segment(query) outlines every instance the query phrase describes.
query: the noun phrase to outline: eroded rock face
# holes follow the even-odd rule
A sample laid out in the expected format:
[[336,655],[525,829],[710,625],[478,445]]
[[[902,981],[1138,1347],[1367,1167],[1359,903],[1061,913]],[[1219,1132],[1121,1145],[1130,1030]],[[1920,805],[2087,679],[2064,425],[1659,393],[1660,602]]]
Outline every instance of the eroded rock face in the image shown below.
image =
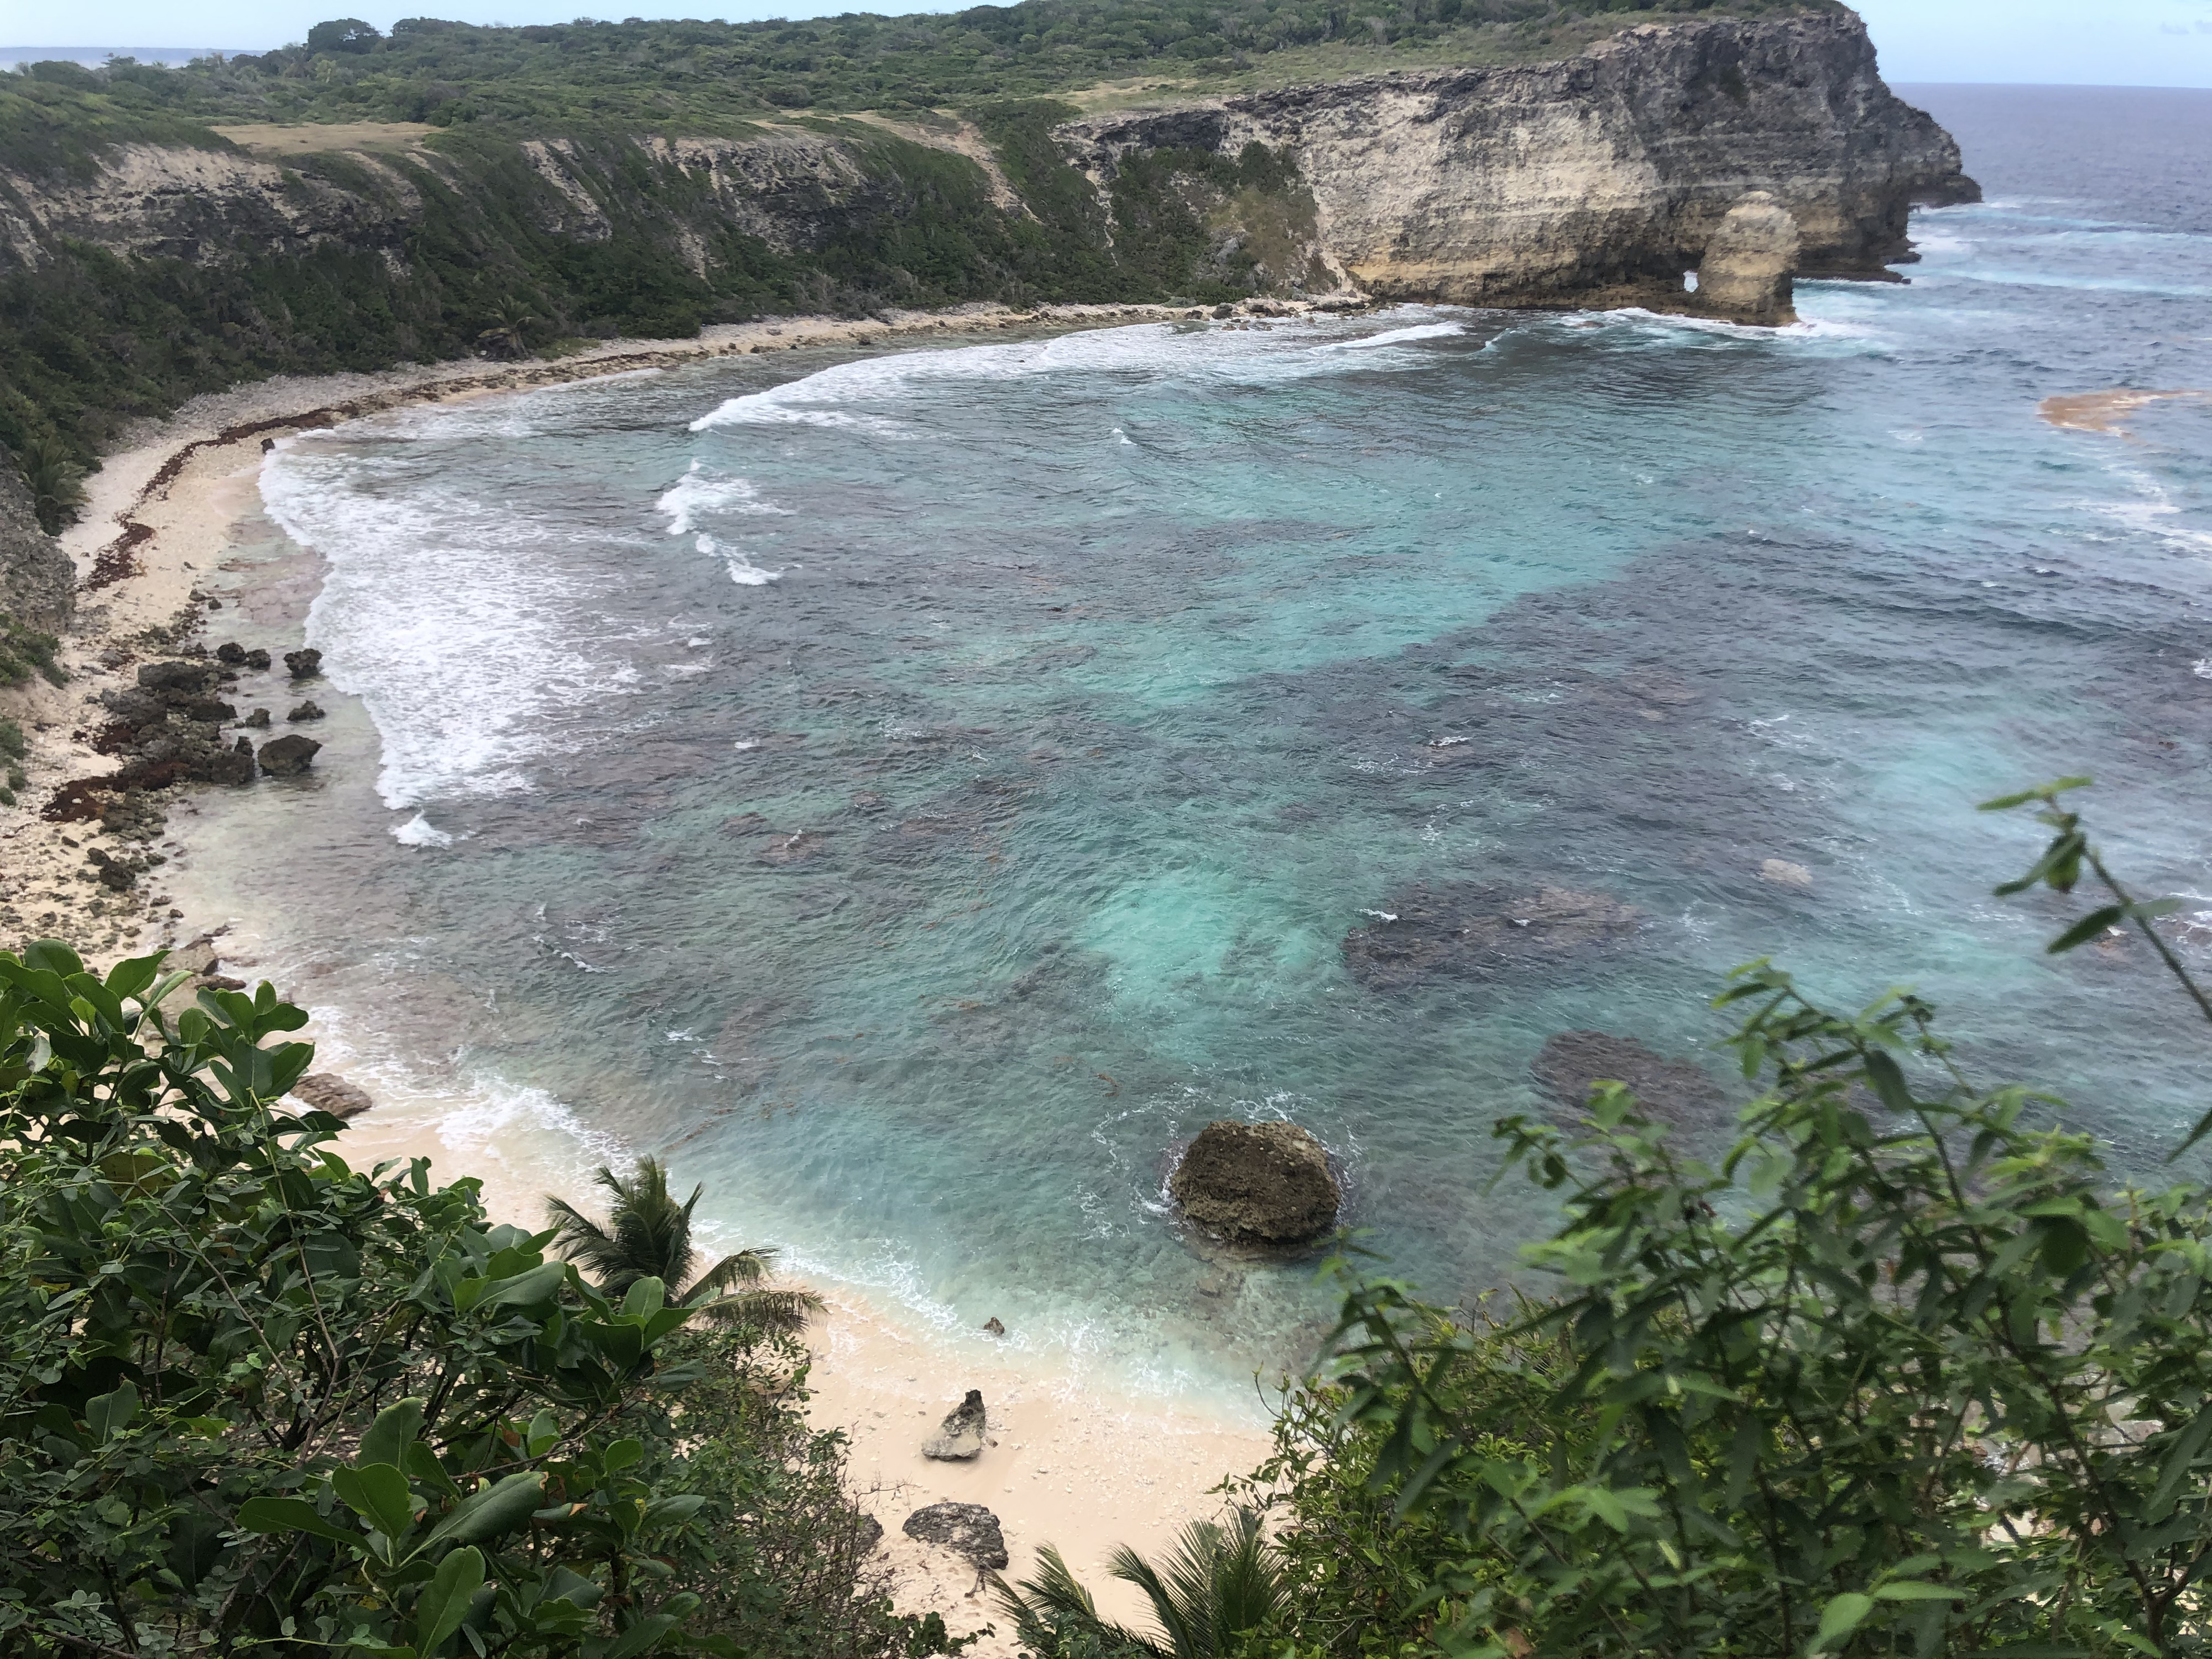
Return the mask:
[[969,1461],[979,1455],[985,1445],[988,1424],[987,1409],[980,1390],[970,1389],[960,1406],[945,1418],[937,1432],[926,1440],[921,1449],[925,1457],[939,1461]]
[[1003,1570],[1010,1562],[1000,1522],[994,1513],[982,1505],[944,1501],[916,1510],[902,1524],[903,1533],[921,1541],[946,1548],[966,1558],[980,1570]]
[[1532,891],[1480,884],[1458,883],[1416,886],[1387,901],[1373,924],[1348,933],[1342,947],[1348,969],[1363,984],[1376,989],[1400,989],[1431,976],[1446,975],[1484,975],[1605,950],[1632,936],[1642,922],[1639,911],[1604,894],[1549,886]]
[[1170,1182],[1170,1194],[1192,1223],[1232,1244],[1261,1248],[1287,1248],[1308,1243],[1333,1228],[1342,1196],[1320,1142],[1309,1132],[1291,1123],[1216,1121],[1206,1126],[1184,1153]]
[[74,574],[70,562],[54,538],[46,535],[38,522],[33,498],[19,474],[15,457],[0,447],[0,614],[42,632],[58,632],[71,617]]
[[1748,192],[1731,208],[1708,243],[1698,269],[1697,300],[1702,309],[1729,320],[1751,325],[1778,325],[1795,321],[1792,276],[1799,254],[1800,237],[1796,219],[1769,192],[1759,191]]
[[1883,84],[1863,23],[1841,12],[1759,20],[1695,18],[1630,28],[1575,57],[1548,64],[1413,70],[1246,94],[1172,110],[1115,112],[1067,124],[1056,133],[1079,166],[1103,181],[1133,151],[1199,146],[1233,158],[1251,141],[1290,151],[1315,202],[1319,256],[1377,297],[1498,305],[1614,302],[1693,310],[1681,283],[1746,193],[1765,191],[1799,224],[1802,274],[1872,275],[1907,251],[1907,212],[1916,200],[1978,200],[1954,143],[1928,115],[1900,101]]
[[1723,1091],[1708,1074],[1691,1061],[1668,1058],[1633,1040],[1596,1031],[1568,1031],[1548,1039],[1531,1069],[1537,1080],[1560,1105],[1579,1111],[1586,1106],[1594,1084],[1601,1080],[1618,1081],[1631,1090],[1648,1117],[1681,1127],[1723,1121],[1729,1105]]

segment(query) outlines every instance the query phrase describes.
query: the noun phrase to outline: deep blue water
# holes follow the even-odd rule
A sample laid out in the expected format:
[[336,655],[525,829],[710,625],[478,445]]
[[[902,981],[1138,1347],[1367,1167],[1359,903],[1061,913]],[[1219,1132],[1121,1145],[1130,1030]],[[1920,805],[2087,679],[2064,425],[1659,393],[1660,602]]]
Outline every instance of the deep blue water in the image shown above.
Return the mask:
[[[376,420],[288,445],[264,473],[274,520],[330,566],[306,628],[337,687],[320,787],[208,805],[237,832],[199,859],[213,890],[248,913],[368,1079],[463,1151],[567,1181],[600,1156],[665,1151],[729,1231],[960,1329],[998,1314],[1024,1347],[1219,1398],[1255,1367],[1297,1363],[1325,1307],[1305,1268],[1224,1267],[1185,1245],[1159,1197],[1171,1148],[1211,1117],[1289,1115],[1342,1160],[1353,1221],[1407,1273],[1449,1298],[1497,1284],[1546,1211],[1517,1183],[1489,1190],[1495,1116],[1546,1107],[1528,1068],[1549,1034],[1596,1028],[1726,1069],[1708,999],[1732,965],[1771,954],[1838,1002],[1910,981],[1938,1003],[1972,1069],[2059,1088],[2131,1164],[2147,1164],[2199,1110],[2205,1039],[2138,948],[2044,959],[2055,909],[1988,896],[2033,854],[2033,826],[1976,816],[1977,799],[2062,772],[2092,772],[2098,829],[2142,886],[2208,896],[2206,747],[2212,736],[2212,402],[2162,401],[2106,433],[2061,429],[2037,412],[2054,393],[2212,387],[2212,94],[1925,88],[1990,199],[1918,216],[1909,283],[1805,285],[1797,328],[1762,332],[1628,313],[1553,315],[1425,309],[1266,329],[1149,326],[915,352],[793,353]],[[1376,981],[1354,972],[1346,939],[1445,894],[1508,913],[1547,887],[1632,906],[1635,927],[1610,944]],[[1767,860],[1803,866],[1809,888],[1761,878]]]

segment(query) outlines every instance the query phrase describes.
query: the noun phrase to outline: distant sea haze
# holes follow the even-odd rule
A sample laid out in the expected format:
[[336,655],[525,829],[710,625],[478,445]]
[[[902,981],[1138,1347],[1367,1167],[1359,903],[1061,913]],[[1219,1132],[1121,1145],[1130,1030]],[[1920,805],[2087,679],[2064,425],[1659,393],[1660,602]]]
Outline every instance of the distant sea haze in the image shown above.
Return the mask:
[[15,65],[48,61],[72,62],[88,67],[99,67],[113,58],[129,58],[141,63],[178,66],[210,55],[227,58],[261,49],[250,47],[105,47],[57,46],[53,47],[0,47],[0,64]]
[[714,1225],[950,1332],[1001,1318],[1016,1342],[1144,1388],[1228,1401],[1305,1356],[1328,1311],[1310,1267],[1218,1260],[1183,1236],[1163,1195],[1175,1149],[1212,1118],[1291,1117],[1318,1133],[1345,1174],[1348,1223],[1442,1301],[1497,1285],[1550,1212],[1517,1178],[1492,1191],[1497,1117],[1572,1109],[1545,1090],[1561,1034],[1603,1032],[1706,1068],[1679,1133],[1710,1146],[1739,1097],[1708,1001],[1732,966],[1770,955],[1835,1004],[1916,983],[1978,1078],[2021,1077],[2071,1097],[2124,1166],[2149,1168],[2197,1104],[2199,1044],[2129,944],[2044,957],[2056,912],[1989,893],[2032,858],[2033,824],[1976,815],[1975,801],[2068,772],[2094,773],[2093,823],[2136,887],[2185,895],[2179,949],[2212,969],[2212,398],[2084,397],[2212,389],[2211,94],[1922,87],[1989,199],[1917,215],[1906,283],[1802,285],[1796,327],[1765,331],[1638,313],[1525,313],[1409,307],[1355,319],[1134,327],[916,352],[792,353],[386,416],[282,443],[261,475],[268,516],[236,557],[320,581],[303,629],[330,676],[318,788],[207,797],[199,878],[263,936],[257,971],[311,988],[330,1058],[470,1160],[527,1160],[535,1190],[582,1185],[592,1164],[653,1151],[708,1189]]

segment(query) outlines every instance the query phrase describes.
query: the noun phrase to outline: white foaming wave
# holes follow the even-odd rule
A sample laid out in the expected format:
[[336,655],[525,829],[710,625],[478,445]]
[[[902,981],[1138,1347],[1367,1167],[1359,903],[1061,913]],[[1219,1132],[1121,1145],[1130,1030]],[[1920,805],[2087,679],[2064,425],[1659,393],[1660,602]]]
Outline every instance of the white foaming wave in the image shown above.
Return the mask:
[[771,571],[753,564],[741,550],[726,547],[711,536],[702,533],[696,538],[696,546],[699,552],[708,556],[721,556],[732,580],[739,586],[764,586],[779,580],[783,573],[781,569]]
[[[1118,375],[1141,382],[1207,377],[1234,383],[1255,385],[1351,371],[1340,355],[1315,350],[1332,333],[1356,325],[1334,320],[1303,319],[1267,332],[1216,330],[1177,331],[1172,324],[1141,324],[1075,332],[1043,340],[924,349],[845,362],[763,392],[732,398],[690,423],[693,432],[733,425],[770,423],[840,427],[901,437],[919,435],[888,416],[857,412],[851,405],[909,406],[931,389],[1055,374]],[[1434,307],[1408,307],[1392,313],[1425,319],[1417,326],[1443,327]]]
[[689,534],[699,528],[698,515],[718,513],[761,516],[789,516],[792,510],[761,500],[757,488],[744,477],[710,472],[695,458],[687,471],[655,503],[656,510],[668,515],[668,535]]
[[273,519],[293,539],[321,553],[330,569],[307,617],[307,640],[322,650],[331,684],[362,698],[382,738],[378,790],[386,806],[405,810],[438,795],[511,793],[530,788],[528,762],[565,746],[562,718],[623,693],[629,656],[590,647],[610,646],[586,585],[547,554],[571,536],[509,508],[445,489],[377,489],[391,470],[315,446],[273,451],[261,467],[261,495]]
[[1407,326],[1352,340],[1326,343],[1317,349],[1326,351],[1357,350],[1402,344],[1416,341],[1465,334],[1465,325],[1458,322],[1442,322]]
[[2174,548],[2201,556],[2212,554],[2212,532],[2185,527],[2173,523],[2185,509],[2157,479],[2139,468],[2123,463],[2112,463],[2105,469],[2132,490],[2136,498],[2129,501],[2080,501],[2071,504],[2074,507],[2116,522],[2130,530],[2163,542]]
[[403,845],[428,848],[441,848],[452,845],[456,838],[453,834],[441,830],[431,824],[424,814],[418,811],[412,818],[392,829],[391,833],[393,838]]
[[1573,313],[1568,321],[1586,319],[1600,324],[1625,324],[1667,332],[1683,331],[1747,341],[1807,342],[1816,341],[1850,341],[1873,347],[1879,338],[1873,330],[1831,319],[1802,318],[1792,324],[1777,326],[1738,324],[1721,319],[1654,312],[1644,307],[1630,307],[1595,313]]
[[2179,298],[2212,298],[2212,285],[2168,283],[2123,277],[2074,276],[2045,272],[1964,269],[1948,265],[1936,273],[1937,280],[2008,286],[2130,294]]
[[619,1167],[629,1161],[628,1147],[617,1137],[589,1127],[566,1104],[544,1088],[513,1084],[495,1076],[477,1080],[471,1096],[441,1115],[435,1122],[439,1136],[456,1152],[479,1156],[527,1141],[533,1164],[547,1161],[547,1151],[556,1146],[569,1155],[557,1161],[573,1165],[579,1175],[595,1165]]

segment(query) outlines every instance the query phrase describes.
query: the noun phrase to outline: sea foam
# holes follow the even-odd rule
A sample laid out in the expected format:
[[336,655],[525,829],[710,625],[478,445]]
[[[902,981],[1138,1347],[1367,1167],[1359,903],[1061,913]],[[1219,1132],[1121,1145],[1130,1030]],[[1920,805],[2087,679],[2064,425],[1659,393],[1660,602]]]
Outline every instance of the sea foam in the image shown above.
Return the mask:
[[635,672],[620,641],[609,639],[595,599],[611,578],[590,555],[605,538],[584,529],[538,520],[519,506],[458,486],[425,481],[406,456],[365,456],[304,443],[273,452],[262,463],[261,494],[271,516],[293,539],[319,552],[330,568],[307,617],[307,639],[324,652],[324,670],[335,687],[361,697],[382,738],[378,791],[388,808],[406,810],[438,797],[514,793],[531,787],[531,762],[573,744],[574,713],[626,694]]
[[762,516],[788,516],[791,510],[761,500],[757,488],[746,478],[713,472],[695,458],[685,473],[656,500],[656,509],[667,516],[667,533],[673,536],[691,533],[702,527],[702,520],[717,514]]

